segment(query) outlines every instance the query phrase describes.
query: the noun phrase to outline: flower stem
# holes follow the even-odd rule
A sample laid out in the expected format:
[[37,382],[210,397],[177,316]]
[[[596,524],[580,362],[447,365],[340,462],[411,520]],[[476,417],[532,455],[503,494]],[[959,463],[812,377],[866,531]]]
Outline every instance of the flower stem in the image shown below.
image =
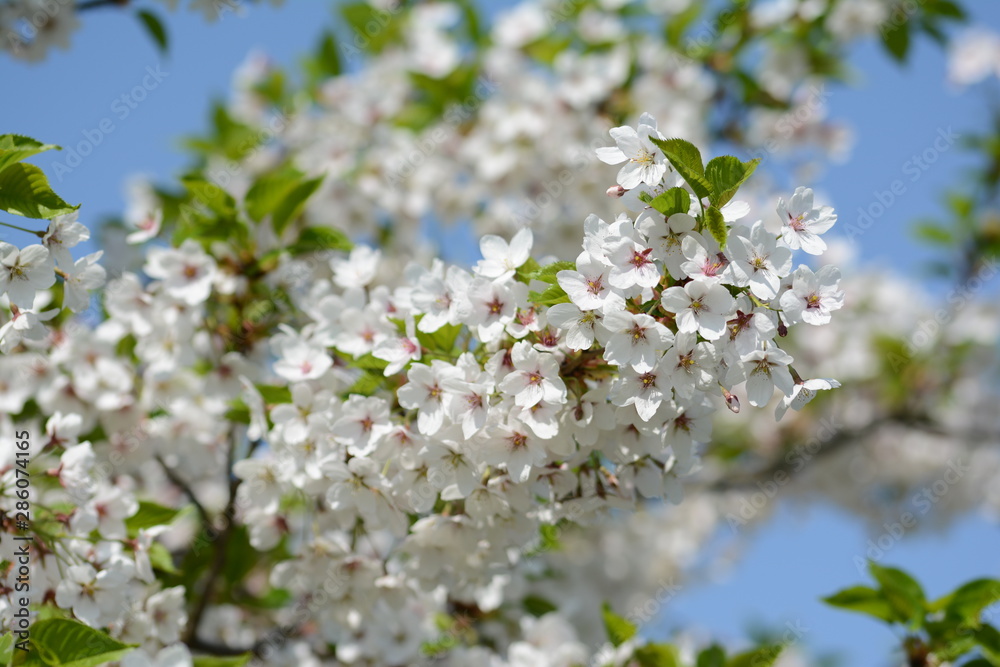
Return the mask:
[[45,236],[45,232],[33,230],[21,227],[4,222],[0,222],[0,226],[1,225],[41,237]]

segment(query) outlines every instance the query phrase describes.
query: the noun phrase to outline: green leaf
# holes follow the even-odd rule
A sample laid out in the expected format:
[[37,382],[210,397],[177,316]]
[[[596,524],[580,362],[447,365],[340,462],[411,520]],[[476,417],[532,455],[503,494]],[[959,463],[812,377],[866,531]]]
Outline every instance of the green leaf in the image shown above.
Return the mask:
[[148,10],[138,10],[137,15],[144,27],[156,44],[161,54],[166,54],[168,50],[168,37],[164,26],[158,15]]
[[2,134],[0,138],[0,172],[10,165],[21,161],[36,154],[50,150],[62,150],[59,146],[52,144],[45,144],[26,136],[14,134]]
[[708,208],[705,212],[704,220],[705,226],[708,230],[713,238],[719,243],[720,248],[725,248],[728,234],[728,228],[721,211],[713,206]]
[[385,360],[376,357],[369,353],[355,358],[349,362],[349,366],[365,370],[373,370],[381,372],[388,366],[389,362]]
[[908,574],[897,568],[880,566],[870,560],[868,569],[881,586],[884,596],[901,619],[919,626],[923,621],[926,614],[927,602],[924,592],[919,583]]
[[359,49],[376,53],[380,52],[387,44],[397,42],[400,30],[400,16],[374,7],[366,2],[356,2],[341,7],[341,15],[351,28],[353,33],[348,41],[348,48],[355,50]]
[[698,655],[696,667],[725,667],[725,651],[718,644],[715,644],[705,649]]
[[918,239],[934,245],[952,245],[955,241],[953,233],[950,229],[942,225],[936,224],[929,222],[926,222],[915,225],[913,230],[914,236]]
[[530,256],[521,266],[516,269],[515,274],[515,278],[521,282],[528,283],[535,273],[541,268],[537,261]]
[[613,612],[609,604],[606,601],[602,606],[602,617],[609,641],[615,646],[619,646],[636,635],[638,627]]
[[300,233],[298,240],[287,249],[292,256],[298,256],[313,252],[319,252],[331,250],[335,250],[348,252],[352,249],[353,245],[347,236],[340,230],[327,227],[306,227]]
[[210,211],[223,218],[234,218],[236,214],[236,203],[232,196],[222,188],[215,184],[198,177],[188,177],[180,179],[196,201],[206,206]]
[[323,175],[315,178],[303,181],[289,191],[272,213],[272,225],[276,233],[280,235],[291,221],[299,217],[309,197],[316,192],[323,180]]
[[529,302],[539,305],[553,305],[557,303],[567,303],[571,301],[566,293],[558,284],[554,284],[542,292],[530,291],[528,297]]
[[711,193],[711,186],[705,175],[705,170],[700,152],[694,144],[678,138],[662,140],[650,135],[649,140],[660,149],[666,158],[674,168],[689,185],[699,198],[709,197]]
[[719,156],[711,160],[706,167],[705,175],[711,186],[712,192],[710,200],[713,205],[719,207],[723,206],[731,200],[741,186],[753,173],[760,162],[759,158],[744,163],[734,156]]
[[0,209],[21,216],[31,218],[51,219],[56,216],[66,214],[78,209],[79,205],[73,206],[67,203],[52,190],[43,171],[37,166],[20,161],[6,166],[0,173]]
[[559,551],[563,546],[558,538],[559,533],[559,529],[556,525],[550,524],[543,524],[539,526],[540,542],[539,551]]
[[760,647],[734,656],[726,663],[726,667],[769,667],[775,663],[780,655],[784,647],[784,644],[774,644]]
[[925,11],[929,14],[951,18],[958,20],[964,20],[967,18],[966,13],[962,7],[951,0],[934,0],[925,7]]
[[121,643],[104,633],[76,621],[65,619],[48,619],[34,622],[31,631],[31,644],[43,663],[65,667],[95,667],[119,660],[136,646]]
[[169,524],[178,516],[179,510],[170,508],[148,501],[139,501],[139,508],[135,515],[126,519],[125,523],[129,534],[133,536],[141,529],[146,529],[156,526]]
[[944,609],[945,615],[965,623],[976,624],[984,608],[1000,601],[1000,581],[986,578],[971,581],[964,584],[954,591]]
[[355,394],[365,396],[371,396],[382,387],[385,381],[384,373],[371,371],[365,371],[346,392],[348,395]]
[[974,630],[973,635],[977,644],[981,647],[988,658],[995,663],[1000,662],[1000,631],[991,625],[984,625]]
[[572,44],[572,37],[567,35],[561,36],[549,33],[524,47],[524,51],[532,58],[541,62],[549,65],[553,64],[556,58]]
[[557,273],[564,270],[576,270],[576,266],[575,262],[567,261],[557,261],[539,269],[528,276],[528,278],[551,284],[557,284]]
[[5,667],[9,666],[13,657],[14,645],[15,641],[12,633],[5,633],[0,640],[0,666]]
[[667,217],[677,213],[687,213],[690,209],[690,194],[682,188],[678,187],[673,187],[662,193],[648,202],[650,206]]
[[527,612],[536,617],[540,617],[546,614],[557,610],[559,608],[548,600],[540,596],[529,594],[522,601],[522,605]]
[[150,562],[153,568],[172,575],[176,575],[180,574],[180,570],[174,565],[173,559],[164,544],[154,541],[151,545],[149,551]]
[[227,421],[236,423],[249,424],[251,421],[251,417],[250,412],[247,406],[241,404],[229,408],[224,415],[224,417]]
[[245,209],[250,218],[259,222],[274,211],[281,203],[284,198],[296,185],[302,181],[304,174],[295,168],[282,168],[263,174],[256,179],[247,192],[244,198]]
[[866,614],[890,623],[895,622],[897,618],[892,607],[881,591],[865,586],[856,586],[842,590],[831,596],[822,599],[829,605],[859,613]]
[[461,325],[446,324],[435,331],[430,333],[422,332],[418,330],[417,335],[418,342],[432,352],[447,355],[451,355],[458,337],[462,329]]
[[253,654],[247,653],[239,656],[229,656],[225,657],[219,656],[197,656],[193,658],[193,667],[241,667],[249,663]]
[[901,63],[905,62],[910,46],[910,25],[908,20],[900,25],[893,27],[891,26],[882,31],[882,43],[886,50],[897,62]]
[[[668,44],[674,47],[679,47],[682,38],[686,30],[701,13],[702,7],[700,3],[695,2],[690,4],[686,9],[678,14],[669,16],[666,23],[665,30]],[[688,53],[688,49],[680,47],[679,51],[684,55],[690,58],[692,54]]]
[[238,525],[232,532],[226,554],[226,561],[222,573],[226,582],[231,586],[243,581],[247,576],[262,560],[261,555],[250,543],[248,529],[242,525]]
[[257,390],[260,392],[265,404],[269,404],[292,403],[292,398],[289,387],[280,385],[256,385]]
[[327,30],[322,35],[314,56],[305,61],[304,68],[314,83],[340,75],[342,71],[342,66],[337,48],[335,36],[331,31]]
[[682,667],[676,651],[672,646],[665,644],[653,644],[651,643],[638,648],[634,652],[633,656],[638,662],[641,667]]

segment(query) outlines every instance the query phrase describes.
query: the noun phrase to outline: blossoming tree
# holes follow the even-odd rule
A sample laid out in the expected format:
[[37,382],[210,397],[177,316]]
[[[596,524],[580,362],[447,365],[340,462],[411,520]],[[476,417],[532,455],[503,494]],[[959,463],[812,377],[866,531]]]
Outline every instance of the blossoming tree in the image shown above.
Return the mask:
[[[838,216],[805,185],[782,185],[764,168],[779,160],[801,178],[847,145],[848,130],[826,119],[822,98],[856,36],[878,32],[892,57],[905,58],[911,34],[938,35],[964,12],[954,2],[928,1],[908,14],[889,3],[833,0],[710,8],[688,2],[519,4],[485,27],[471,2],[343,6],[349,34],[328,33],[307,63],[301,85],[261,58],[239,71],[231,104],[214,108],[210,133],[191,141],[192,166],[178,184],[138,183],[120,221],[101,230],[134,250],[73,257],[90,232],[30,159],[55,147],[17,134],[0,135],[0,209],[43,224],[4,222],[35,239],[0,245],[0,420],[4,542],[0,659],[31,665],[639,665],[646,666],[799,664],[780,641],[740,652],[640,633],[657,580],[678,578],[719,526],[759,523],[768,513],[747,499],[765,483],[802,499],[820,496],[869,518],[894,509],[880,489],[916,487],[944,461],[963,455],[975,480],[943,500],[953,512],[1000,507],[995,387],[989,377],[997,312],[968,285],[987,278],[1000,236],[985,214],[997,193],[996,137],[984,138],[981,191],[951,197],[960,225],[926,225],[924,235],[952,243],[963,301],[920,344],[910,333],[927,318],[929,298],[891,274],[866,275],[828,235]],[[877,588],[860,586],[830,596],[829,603],[908,628],[903,646],[910,664],[1000,664],[1000,642],[984,611],[1000,597],[1000,582],[979,579],[936,601],[902,570],[872,563]],[[0,27],[21,26],[13,55],[34,58],[67,35],[80,8],[62,7],[33,36],[23,37],[41,2],[0,4]],[[463,263],[461,248],[436,246],[420,232],[426,219],[439,228],[469,224],[479,235],[478,257]],[[833,416],[844,425],[798,466],[796,444]],[[978,77],[977,53],[955,56],[960,79]],[[141,9],[142,22],[162,45],[167,39],[153,12]],[[606,554],[621,562],[613,579],[606,576]]]

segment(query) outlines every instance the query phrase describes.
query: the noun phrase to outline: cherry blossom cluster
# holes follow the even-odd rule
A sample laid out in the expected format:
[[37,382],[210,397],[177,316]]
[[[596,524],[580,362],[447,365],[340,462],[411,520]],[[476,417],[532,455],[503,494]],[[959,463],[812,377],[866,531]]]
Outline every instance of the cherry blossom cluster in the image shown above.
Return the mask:
[[[317,567],[331,577],[338,605],[322,609],[324,639],[338,646],[338,657],[392,662],[383,632],[376,637],[366,627],[398,627],[400,637],[418,643],[428,630],[412,611],[412,590],[446,590],[446,601],[490,612],[503,604],[506,574],[523,556],[542,525],[565,519],[584,523],[608,509],[632,507],[638,497],[681,499],[678,478],[697,468],[697,443],[710,440],[712,415],[744,380],[751,405],[767,405],[776,386],[786,396],[778,409],[801,407],[817,389],[837,386],[834,381],[793,379],[790,356],[777,346],[780,327],[824,324],[843,303],[835,269],[791,268],[792,247],[822,251],[820,235],[834,222],[830,208],[813,206],[811,191],[801,190],[779,206],[782,234],[769,234],[761,224],[739,225],[747,207],[734,202],[726,251],[699,230],[699,211],[663,216],[649,208],[634,222],[624,215],[609,224],[593,216],[585,222],[583,252],[575,262],[531,269],[532,232],[521,230],[510,241],[487,235],[480,244],[483,257],[470,272],[441,262],[406,268],[404,284],[393,289],[377,284],[381,253],[364,245],[331,262],[329,279],[319,279],[299,299],[310,322],[298,330],[286,326],[270,340],[274,373],[289,387],[291,401],[270,404],[250,381],[243,382],[251,438],[267,441],[267,454],[236,463],[241,505],[254,548],[273,549],[284,536],[310,532],[299,556],[275,567],[271,583],[305,597],[315,584]],[[177,249],[161,279],[198,303],[206,298]],[[652,149],[646,183],[653,191],[683,183]],[[618,127],[619,148],[628,154],[637,130]],[[652,119],[644,115],[639,132],[656,130]]]
[[[98,263],[104,251],[95,252],[74,261],[69,249],[90,238],[90,230],[77,220],[77,212],[50,219],[46,232],[37,234],[41,239],[41,244],[31,244],[22,248],[0,241],[0,304],[7,306],[11,313],[10,319],[0,323],[0,353],[5,354],[26,338],[37,341],[43,339],[48,332],[44,322],[50,320],[65,309],[77,314],[90,306],[90,292],[104,285],[107,271]],[[51,308],[52,296],[48,289],[56,283],[57,277],[62,278],[63,296],[61,305]]]
[[[544,526],[592,523],[610,510],[633,508],[641,498],[682,499],[680,479],[699,467],[698,445],[710,441],[713,415],[725,404],[738,410],[740,384],[755,407],[769,404],[776,387],[784,396],[777,413],[800,405],[835,381],[800,379],[776,341],[792,325],[824,325],[843,303],[836,269],[792,268],[792,250],[818,254],[835,215],[803,188],[777,206],[779,231],[769,232],[763,222],[743,224],[750,207],[736,200],[725,205],[726,246],[705,229],[704,201],[688,195],[689,210],[665,216],[645,201],[668,190],[689,188],[649,138],[662,139],[651,116],[643,115],[638,127],[611,130],[617,146],[597,151],[603,161],[624,164],[612,193],[640,211],[634,220],[623,213],[610,223],[592,215],[584,221],[582,251],[574,262],[540,263],[531,258],[533,233],[525,228],[508,240],[487,234],[479,244],[483,257],[470,271],[438,261],[407,266],[398,287],[379,284],[385,263],[380,251],[361,244],[323,267],[310,259],[308,288],[289,290],[293,307],[307,318],[297,326],[281,323],[266,345],[241,344],[243,352],[225,352],[206,321],[214,299],[240,298],[249,288],[220,244],[210,252],[190,238],[175,248],[150,247],[144,269],[151,282],[127,272],[107,285],[105,305],[109,319],[93,331],[80,327],[70,337],[21,342],[48,355],[16,355],[5,363],[24,380],[6,389],[8,407],[16,414],[32,399],[49,418],[51,475],[43,501],[63,523],[52,563],[55,601],[81,621],[143,646],[143,656],[171,650],[186,619],[182,587],[163,588],[149,577],[152,550],[191,539],[191,517],[172,528],[141,524],[134,479],[158,497],[176,496],[178,479],[189,489],[211,488],[227,472],[231,448],[244,439],[247,450],[230,468],[240,482],[232,518],[247,526],[250,546],[267,554],[283,544],[291,553],[271,570],[269,583],[306,605],[321,585],[325,597],[308,608],[323,641],[337,646],[338,660],[389,664],[411,661],[438,633],[432,612],[462,607],[483,615],[502,613],[514,595],[512,573],[530,560]],[[97,428],[110,440],[110,470],[96,468],[93,445],[77,438]],[[512,656],[548,650],[494,629]],[[294,607],[285,607],[272,620],[298,637]],[[210,607],[202,628],[225,622],[225,607]],[[273,279],[280,281],[303,260],[289,260]],[[245,407],[245,419],[230,414],[234,401]],[[268,628],[250,629],[250,644]],[[566,622],[554,616],[539,627]],[[238,615],[231,622],[261,623]]]

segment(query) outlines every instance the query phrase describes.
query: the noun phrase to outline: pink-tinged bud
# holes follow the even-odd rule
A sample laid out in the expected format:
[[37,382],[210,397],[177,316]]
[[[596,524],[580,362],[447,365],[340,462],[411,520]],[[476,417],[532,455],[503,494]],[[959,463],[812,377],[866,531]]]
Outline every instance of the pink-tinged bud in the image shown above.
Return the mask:
[[724,388],[722,389],[727,407],[735,414],[739,414],[740,410],[740,401],[736,396]]
[[787,326],[783,323],[779,323],[777,331],[779,336],[783,337],[787,336],[788,332]]
[[611,187],[606,190],[606,195],[613,198],[620,198],[625,194],[626,190],[620,185],[616,185]]

